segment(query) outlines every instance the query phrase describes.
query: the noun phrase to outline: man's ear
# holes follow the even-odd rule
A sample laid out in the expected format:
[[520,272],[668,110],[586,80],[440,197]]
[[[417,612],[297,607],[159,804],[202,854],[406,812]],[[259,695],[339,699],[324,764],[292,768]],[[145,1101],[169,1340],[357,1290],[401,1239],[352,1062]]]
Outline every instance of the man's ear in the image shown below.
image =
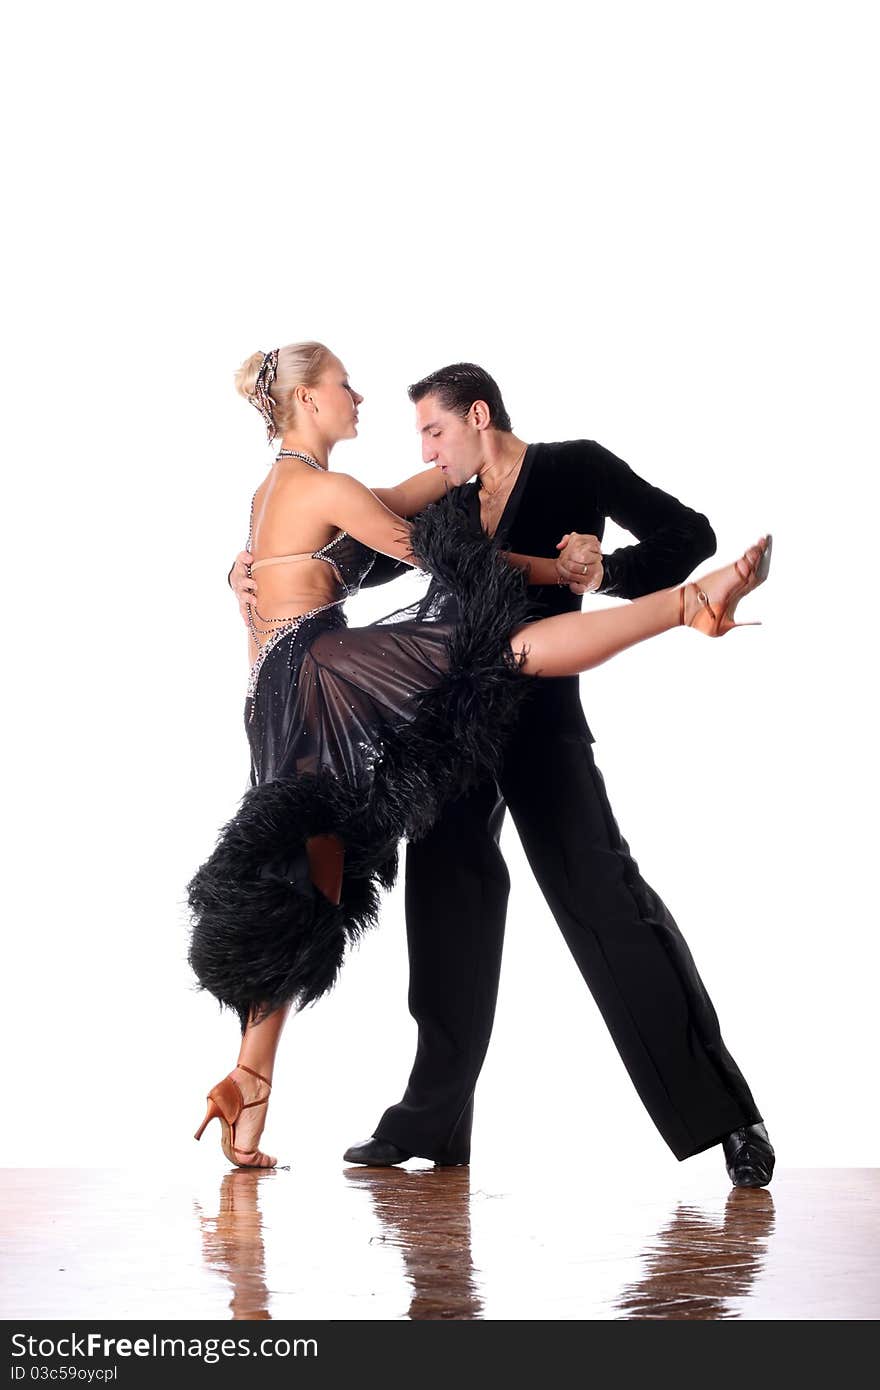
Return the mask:
[[485,401],[477,400],[470,406],[469,414],[478,430],[485,430],[491,426],[491,414],[488,406]]

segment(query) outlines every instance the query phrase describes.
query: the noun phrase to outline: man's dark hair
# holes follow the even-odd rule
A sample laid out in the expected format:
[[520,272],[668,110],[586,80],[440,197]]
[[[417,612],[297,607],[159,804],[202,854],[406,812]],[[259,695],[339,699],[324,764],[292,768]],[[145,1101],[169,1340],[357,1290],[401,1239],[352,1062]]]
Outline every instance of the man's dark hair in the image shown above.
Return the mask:
[[512,432],[512,425],[497,384],[487,371],[473,363],[459,363],[444,367],[428,375],[408,388],[409,398],[414,404],[429,395],[436,395],[441,405],[465,418],[474,401],[484,401],[489,408],[491,424],[496,429],[503,432]]

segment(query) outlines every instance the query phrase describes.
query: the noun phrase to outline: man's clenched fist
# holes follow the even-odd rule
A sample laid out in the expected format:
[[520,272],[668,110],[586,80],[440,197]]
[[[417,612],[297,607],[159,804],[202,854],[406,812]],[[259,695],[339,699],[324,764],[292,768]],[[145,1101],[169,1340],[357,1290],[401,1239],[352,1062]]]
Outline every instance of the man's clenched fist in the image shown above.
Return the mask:
[[604,571],[600,543],[595,535],[568,532],[556,546],[560,553],[556,560],[561,583],[567,584],[574,593],[581,594],[597,590],[602,581]]

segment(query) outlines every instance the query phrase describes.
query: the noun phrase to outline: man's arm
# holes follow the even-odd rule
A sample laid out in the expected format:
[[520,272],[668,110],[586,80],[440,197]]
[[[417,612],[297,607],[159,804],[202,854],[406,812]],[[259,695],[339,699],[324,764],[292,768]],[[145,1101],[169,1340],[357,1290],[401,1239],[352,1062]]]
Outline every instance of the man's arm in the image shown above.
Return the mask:
[[707,517],[683,504],[675,497],[648,483],[608,450],[594,444],[599,470],[598,506],[601,512],[637,538],[638,543],[603,556],[604,571],[599,591],[610,596],[631,599],[681,583],[696,566],[716,551],[716,537]]
[[[527,585],[544,588],[555,585],[567,585],[574,588],[564,575],[561,559],[557,557],[542,557],[527,555],[509,551],[501,551],[502,555],[511,566],[525,572]],[[584,592],[581,588],[576,592]]]

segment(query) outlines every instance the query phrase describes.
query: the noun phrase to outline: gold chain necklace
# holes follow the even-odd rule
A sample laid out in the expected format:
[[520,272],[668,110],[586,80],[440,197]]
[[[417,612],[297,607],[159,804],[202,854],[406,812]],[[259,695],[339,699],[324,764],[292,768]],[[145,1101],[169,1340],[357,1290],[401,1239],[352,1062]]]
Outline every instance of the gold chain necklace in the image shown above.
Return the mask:
[[510,469],[504,474],[499,484],[492,490],[487,489],[481,479],[480,484],[480,490],[484,493],[487,500],[495,498],[500,492],[504,483],[514,472],[519,466],[523,459],[528,446],[525,446]]

